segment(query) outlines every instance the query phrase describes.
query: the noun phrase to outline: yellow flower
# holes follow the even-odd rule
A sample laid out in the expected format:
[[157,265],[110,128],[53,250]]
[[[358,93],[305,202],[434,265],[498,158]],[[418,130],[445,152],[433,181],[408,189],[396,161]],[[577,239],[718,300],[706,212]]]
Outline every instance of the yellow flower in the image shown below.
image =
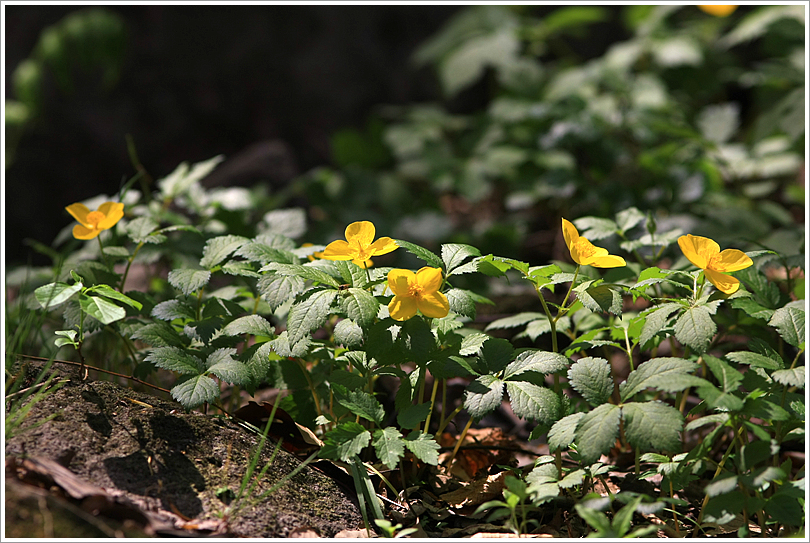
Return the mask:
[[372,222],[364,221],[351,223],[345,230],[345,236],[347,241],[339,240],[330,243],[320,255],[315,255],[328,260],[350,260],[359,266],[366,267],[371,266],[370,257],[379,256],[392,252],[399,247],[390,237],[383,237],[374,242],[375,228]]
[[440,268],[423,267],[415,273],[409,270],[401,269],[392,269],[388,275],[388,286],[395,295],[388,306],[390,315],[394,320],[403,321],[409,319],[415,315],[418,309],[426,317],[440,318],[445,317],[449,311],[449,303],[445,295],[439,291],[442,284],[442,272]]
[[594,246],[590,241],[583,237],[580,237],[576,227],[570,222],[563,218],[562,221],[562,226],[565,242],[570,252],[572,258],[578,265],[588,265],[603,268],[609,268],[625,266],[626,264],[625,260],[620,256],[610,255],[607,249]]
[[94,211],[90,211],[84,204],[79,203],[75,203],[65,208],[80,224],[74,226],[73,231],[74,238],[85,240],[93,239],[99,235],[102,230],[106,230],[112,228],[124,215],[123,209],[124,203],[106,202],[99,206],[98,210]]
[[683,253],[691,263],[703,270],[709,281],[719,290],[726,294],[732,294],[738,290],[740,283],[738,279],[724,274],[724,272],[734,272],[750,267],[753,263],[751,259],[741,251],[736,249],[726,249],[721,252],[718,244],[709,238],[690,235],[685,235],[678,238],[678,243]]
[[737,9],[738,5],[698,5],[697,7],[703,11],[709,14],[719,17],[725,17],[731,14]]

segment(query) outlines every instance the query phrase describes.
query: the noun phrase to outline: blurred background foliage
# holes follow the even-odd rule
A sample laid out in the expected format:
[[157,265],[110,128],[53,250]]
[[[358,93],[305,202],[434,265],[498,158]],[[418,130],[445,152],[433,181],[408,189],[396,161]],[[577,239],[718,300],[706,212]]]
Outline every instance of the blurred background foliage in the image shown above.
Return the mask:
[[[677,228],[728,243],[765,247],[787,254],[803,253],[805,110],[804,6],[743,6],[727,17],[716,17],[691,6],[542,6],[397,7],[380,15],[370,7],[275,7],[250,13],[323,21],[331,13],[360,14],[381,33],[389,16],[412,22],[430,12],[422,34],[409,32],[402,48],[376,60],[409,59],[385,85],[412,85],[406,91],[371,94],[320,126],[322,141],[297,133],[295,114],[305,126],[321,109],[316,100],[313,112],[292,109],[290,124],[263,131],[246,125],[238,143],[231,143],[239,129],[223,120],[237,109],[261,107],[249,101],[269,67],[241,74],[235,84],[244,95],[226,95],[187,74],[178,75],[207,108],[207,114],[185,119],[181,94],[152,110],[146,124],[123,93],[137,85],[130,50],[140,44],[143,20],[180,16],[182,9],[147,12],[92,8],[73,11],[42,31],[30,55],[19,62],[9,78],[12,99],[6,102],[8,191],[45,182],[54,188],[54,209],[100,193],[115,194],[120,179],[96,179],[105,189],[91,193],[68,169],[53,171],[46,181],[37,165],[49,159],[48,146],[62,141],[41,137],[49,116],[83,116],[87,124],[110,124],[94,132],[101,148],[84,150],[108,159],[124,177],[132,174],[131,153],[121,135],[133,133],[141,165],[157,179],[183,160],[196,161],[222,153],[228,158],[203,184],[223,187],[221,213],[230,232],[249,236],[262,213],[275,208],[306,208],[306,228],[300,239],[320,243],[341,237],[343,226],[355,220],[372,220],[381,234],[403,237],[431,248],[448,241],[474,244],[483,250],[539,263],[562,256],[559,232],[560,217],[609,216],[632,205],[653,215],[661,233]],[[170,40],[152,44],[152,55],[178,70],[185,52]],[[228,34],[236,19],[223,19],[222,33],[212,43],[263,44]],[[220,134],[221,139],[189,140],[182,123]],[[25,232],[11,209],[11,237],[34,237],[48,230]],[[153,74],[141,93],[154,86],[152,101],[169,100]],[[315,64],[309,82],[328,83],[330,74]],[[120,115],[92,109],[98,101],[126,111]],[[265,95],[267,112],[286,107],[271,94]],[[237,76],[213,67],[209,78]],[[59,230],[70,221],[54,212]],[[276,69],[274,85],[284,85],[283,73]],[[258,213],[240,213],[248,201]],[[195,34],[186,48],[205,42]],[[262,51],[261,55],[283,55],[286,51]],[[369,52],[356,58],[365,67]],[[22,201],[16,211],[31,214]],[[289,62],[301,59],[291,48]],[[79,170],[90,177],[101,170]],[[218,67],[228,58],[210,59]]]

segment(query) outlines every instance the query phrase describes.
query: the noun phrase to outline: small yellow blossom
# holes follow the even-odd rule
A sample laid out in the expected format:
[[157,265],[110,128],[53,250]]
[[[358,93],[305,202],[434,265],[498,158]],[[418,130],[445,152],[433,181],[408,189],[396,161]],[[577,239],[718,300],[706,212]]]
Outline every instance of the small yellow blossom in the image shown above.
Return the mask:
[[709,238],[690,235],[685,235],[678,238],[678,243],[683,253],[691,263],[703,270],[709,281],[719,290],[726,294],[732,294],[737,291],[740,285],[739,280],[724,273],[738,271],[750,267],[753,263],[751,259],[741,251],[736,249],[726,249],[721,252],[718,244]]
[[603,248],[594,246],[590,241],[585,238],[580,236],[575,226],[570,222],[563,218],[562,221],[562,226],[565,242],[570,252],[572,259],[579,265],[588,265],[603,268],[609,268],[625,266],[626,262],[622,257],[609,254],[608,250]]
[[442,272],[440,268],[424,267],[415,273],[409,270],[401,269],[392,269],[388,275],[388,286],[395,295],[388,306],[390,315],[394,320],[403,321],[415,316],[418,310],[427,317],[438,318],[445,317],[449,311],[449,303],[445,295],[439,291],[442,284]]
[[359,221],[348,225],[345,231],[346,241],[338,240],[329,244],[322,253],[314,255],[324,259],[335,260],[350,260],[361,267],[368,267],[373,263],[369,260],[373,256],[380,256],[391,252],[399,247],[390,237],[383,237],[373,242],[376,230],[372,222],[366,221]]
[[112,228],[124,215],[123,211],[124,207],[124,203],[106,202],[99,206],[98,210],[94,211],[89,210],[84,204],[78,203],[71,204],[66,209],[80,224],[74,226],[73,230],[73,234],[76,239],[87,240],[92,239],[98,236],[102,230],[106,230]]
[[731,14],[737,9],[738,5],[698,5],[697,7],[706,13],[719,17],[725,17]]

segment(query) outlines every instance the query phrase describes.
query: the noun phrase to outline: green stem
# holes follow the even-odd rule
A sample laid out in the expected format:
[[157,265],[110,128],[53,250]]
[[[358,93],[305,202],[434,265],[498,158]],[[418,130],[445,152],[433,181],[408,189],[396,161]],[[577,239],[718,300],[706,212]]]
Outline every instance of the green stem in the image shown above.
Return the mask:
[[129,257],[128,262],[120,283],[119,291],[123,293],[126,280],[132,264],[136,255],[144,244],[142,241],[135,249],[132,255]]
[[435,400],[439,384],[439,380],[434,377],[434,381],[431,395],[430,404],[430,410],[425,421],[423,433],[429,433],[429,426],[435,403]]
[[100,233],[97,237],[98,242],[100,247],[100,252],[104,263],[111,272],[113,272],[113,268],[111,267],[103,250],[103,244],[101,239],[101,235]]
[[449,469],[452,465],[454,459],[459,449],[469,430],[473,423],[473,418],[471,417],[468,421],[463,430],[453,450],[451,455],[446,464]]
[[[718,465],[712,480],[713,481],[719,476],[723,469],[723,466],[734,449],[737,442],[736,435],[736,427],[734,430],[735,435],[732,439],[719,464]],[[696,523],[695,530],[699,529],[702,522],[705,508],[709,500],[709,496],[707,494],[703,500],[699,514]],[[737,422],[732,420],[735,424]]]

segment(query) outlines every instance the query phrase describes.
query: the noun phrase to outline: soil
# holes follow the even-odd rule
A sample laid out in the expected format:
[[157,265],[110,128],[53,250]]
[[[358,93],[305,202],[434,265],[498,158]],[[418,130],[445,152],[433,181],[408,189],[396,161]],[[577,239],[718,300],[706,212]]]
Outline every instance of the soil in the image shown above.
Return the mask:
[[281,448],[263,476],[257,474],[268,463],[275,447],[271,441],[263,449],[252,480],[257,484],[239,496],[243,478],[258,448],[259,437],[229,418],[186,412],[180,405],[106,381],[82,381],[74,378],[46,397],[36,402],[20,426],[6,435],[6,537],[98,537],[152,535],[214,535],[222,537],[285,537],[301,530],[330,538],[342,531],[361,529],[363,522],[354,497],[331,478],[307,466],[266,497],[261,495],[302,462]]

